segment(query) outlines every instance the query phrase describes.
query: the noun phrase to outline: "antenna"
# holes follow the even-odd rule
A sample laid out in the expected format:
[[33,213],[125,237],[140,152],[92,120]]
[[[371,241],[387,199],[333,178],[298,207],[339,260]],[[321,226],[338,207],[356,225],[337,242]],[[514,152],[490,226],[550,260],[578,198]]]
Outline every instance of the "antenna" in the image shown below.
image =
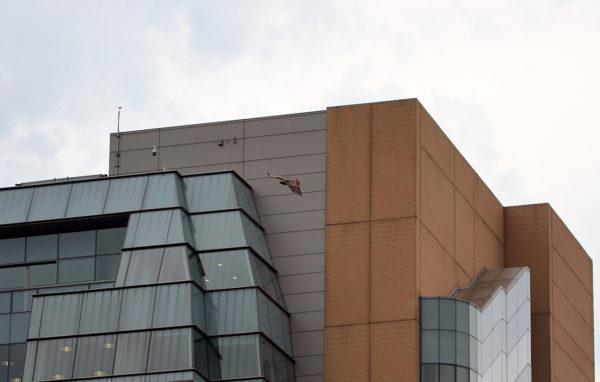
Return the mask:
[[118,106],[117,125],[117,142],[116,159],[115,170],[115,174],[118,175],[118,171],[120,166],[120,117],[122,106]]

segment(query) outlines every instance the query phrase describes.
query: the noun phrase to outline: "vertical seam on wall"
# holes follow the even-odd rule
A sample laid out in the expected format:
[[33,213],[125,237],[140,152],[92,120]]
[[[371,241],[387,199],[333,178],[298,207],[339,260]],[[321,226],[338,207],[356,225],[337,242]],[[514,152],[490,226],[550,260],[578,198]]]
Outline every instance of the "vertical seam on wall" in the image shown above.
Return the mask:
[[242,178],[246,179],[245,178],[245,120],[243,120],[242,123],[242,128],[243,126],[242,133],[242,137],[241,141],[242,147]]
[[372,181],[373,183],[372,174],[373,150],[373,107],[372,103],[369,107],[370,116],[369,121],[369,249],[368,260],[369,284],[368,307],[368,358],[369,362],[368,367],[368,374],[369,382],[371,379],[371,365],[372,361],[371,357],[372,337],[372,287],[373,289],[372,280],[371,257],[373,253],[372,248],[372,226],[373,222],[372,217]]

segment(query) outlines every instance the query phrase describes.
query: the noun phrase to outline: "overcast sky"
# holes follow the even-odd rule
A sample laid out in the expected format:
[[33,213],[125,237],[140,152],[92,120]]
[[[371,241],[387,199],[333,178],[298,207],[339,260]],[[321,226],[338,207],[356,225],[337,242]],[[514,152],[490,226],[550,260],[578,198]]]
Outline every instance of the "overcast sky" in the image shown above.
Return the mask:
[[[598,265],[600,258],[599,224],[600,208],[599,124],[597,118],[600,84],[600,1],[473,0],[435,1],[222,1],[60,1],[0,0],[0,188],[25,181],[108,172],[108,134],[116,130],[116,107],[122,104],[122,131],[324,109],[328,106],[403,98],[418,98],[504,205],[550,202]],[[597,281],[594,294],[600,295]]]

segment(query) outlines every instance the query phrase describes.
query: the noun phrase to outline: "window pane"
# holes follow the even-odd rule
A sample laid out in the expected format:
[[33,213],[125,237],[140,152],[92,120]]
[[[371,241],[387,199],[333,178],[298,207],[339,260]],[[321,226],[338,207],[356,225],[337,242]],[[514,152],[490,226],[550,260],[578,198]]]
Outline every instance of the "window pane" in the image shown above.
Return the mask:
[[167,243],[167,239],[173,210],[166,210],[162,211],[145,212],[140,214],[134,241],[134,246],[144,246],[159,245]]
[[439,331],[440,349],[440,362],[445,363],[456,364],[456,332],[452,331]]
[[6,224],[26,221],[31,199],[33,194],[34,188],[25,188],[21,189],[0,191],[0,224]]
[[469,334],[470,325],[469,320],[469,304],[461,301],[456,301],[456,330],[464,333]]
[[127,330],[149,328],[151,327],[152,316],[155,294],[155,287],[148,287],[144,288],[133,288],[124,290],[122,304],[119,328],[121,330]]
[[439,305],[440,329],[451,330],[456,330],[456,301],[447,299],[439,299]]
[[422,382],[439,382],[438,375],[438,365],[434,364],[425,364],[427,365],[422,365]]
[[256,289],[239,289],[237,290],[211,292],[207,294],[207,302],[214,310],[215,317],[207,322],[209,335],[214,335],[247,332],[258,331]]
[[69,194],[71,188],[71,184],[64,184],[60,185],[46,186],[40,187],[36,187],[34,193],[28,215],[28,221],[46,220],[62,218],[65,216],[67,203]]
[[179,206],[180,204],[178,199],[177,184],[178,181],[176,173],[169,173],[165,174],[150,175],[147,185],[143,205],[143,209],[149,209],[171,207]]
[[32,297],[36,292],[36,290],[29,290],[25,291],[13,292],[12,303],[12,312],[18,312],[31,311]]
[[4,239],[0,240],[0,264],[5,264],[16,263],[25,261],[25,238],[14,238],[10,239]]
[[241,216],[247,245],[252,247],[257,253],[269,263],[271,263],[270,255],[264,234],[264,232],[252,221],[245,215],[238,212]]
[[[457,374],[456,382],[469,382],[469,369],[460,367],[457,367],[456,370],[456,376]],[[472,381],[475,382],[477,381]]]
[[208,375],[208,341],[206,337],[198,331],[194,331],[194,368],[195,368],[205,375]]
[[173,330],[156,331],[152,332],[148,369],[149,371],[170,370],[192,368],[192,356],[191,329],[177,329]]
[[[219,363],[221,372],[221,379],[227,379],[240,378],[248,376],[260,375],[260,362],[258,344],[258,335],[245,335],[241,336],[222,337],[218,338],[219,348],[222,358]],[[211,369],[211,379],[215,378],[214,374],[214,369]]]
[[440,382],[455,382],[455,368],[454,366],[444,365],[440,365]]
[[260,291],[257,291],[258,305],[259,330],[264,332],[267,336],[283,349],[290,354],[292,353],[290,338],[289,320],[287,315]]
[[102,210],[104,206],[109,184],[109,180],[102,180],[100,181],[82,182],[73,184],[72,187],[67,208],[67,217],[84,216],[97,215],[102,214]]
[[115,346],[116,335],[108,335],[104,336],[80,337],[77,343],[77,355],[75,363],[74,377],[87,377],[108,375],[112,374],[112,370]]
[[55,336],[76,334],[78,326],[81,302],[81,294],[65,294],[61,295],[43,296],[44,301],[43,310],[43,317],[41,321],[41,336]]
[[116,290],[112,289],[104,291],[97,291],[83,294],[81,321],[79,331],[81,333],[85,333],[108,332],[117,330],[122,290]]
[[197,326],[204,331],[206,331],[206,318],[205,309],[206,311],[205,302],[205,292],[196,286],[192,284],[192,305],[193,323]]
[[47,264],[35,265],[29,266],[29,276],[28,280],[29,286],[36,286],[56,284],[57,280],[57,266],[56,262],[51,264]]
[[252,265],[253,272],[256,284],[262,287],[266,292],[283,306],[285,306],[285,302],[282,294],[277,276],[264,262],[252,253],[248,252],[250,261]]
[[89,281],[94,281],[94,271],[95,259],[93,258],[87,258],[64,260],[59,261],[59,283],[71,283]]
[[117,286],[121,286],[125,285],[125,277],[126,277],[130,259],[131,257],[131,253],[130,251],[126,251],[122,253],[117,272],[114,285]]
[[470,336],[466,334],[460,333],[456,333],[457,348],[456,349],[456,363],[462,366],[469,367],[470,356],[469,349],[469,342]]
[[198,212],[219,210],[236,208],[236,200],[232,182],[232,178],[231,174],[217,174],[211,175],[188,177],[184,178],[186,197],[188,204],[188,210],[191,212]]
[[131,257],[127,273],[125,285],[129,285],[152,284],[157,282],[161,262],[164,249],[160,248],[161,249],[140,250],[131,252]]
[[185,280],[189,280],[188,264],[186,247],[170,247],[165,249],[164,257],[161,268],[159,282],[163,282]]
[[0,289],[8,289],[23,288],[25,283],[25,268],[27,267],[21,266],[23,267],[0,268]]
[[78,232],[63,233],[59,235],[59,258],[68,258],[74,257],[95,256],[95,243],[96,231],[82,231]]
[[35,365],[34,380],[53,380],[69,378],[72,376],[73,363],[75,354],[75,338],[62,339],[43,341],[38,343],[38,348]]
[[171,285],[158,286],[152,327],[159,327],[185,325],[192,323],[191,299],[191,288],[190,284],[173,284]]
[[424,298],[420,300],[421,306],[421,329],[439,329],[438,324],[439,312],[438,307],[439,299],[435,298]]
[[33,299],[30,319],[29,332],[29,337],[34,338],[39,336],[41,322],[44,299],[44,297],[37,297]]
[[10,314],[3,314],[5,315],[0,315],[0,344],[8,344],[10,341]]
[[259,221],[258,214],[255,207],[251,191],[242,181],[238,179],[235,175],[231,174],[235,191],[237,201],[237,205],[244,209],[246,212],[256,220]]
[[26,257],[27,261],[53,260],[57,258],[58,239],[58,235],[51,235],[33,236],[27,238],[26,252]]
[[11,294],[9,293],[0,293],[0,314],[6,313],[10,313],[11,309]]
[[96,256],[96,280],[114,280],[117,272],[121,255],[118,254],[114,255]]
[[146,371],[146,366],[148,355],[150,332],[138,332],[136,333],[127,333],[118,335],[114,370],[114,374],[119,374],[141,372]]
[[111,254],[120,253],[123,246],[124,241],[127,228],[125,227],[118,227],[120,228],[102,229],[97,231],[97,255],[107,254]]
[[273,350],[272,346],[263,338],[260,338],[261,350],[260,352],[262,360],[262,374],[270,380],[276,380],[275,370],[275,366]]
[[106,204],[104,209],[104,213],[109,213],[141,210],[142,202],[147,181],[147,176],[139,176],[137,177],[119,178],[111,179]]
[[24,342],[19,344],[14,344],[10,345],[10,352],[9,375],[9,380],[12,381],[17,378],[22,379],[23,370],[25,357],[26,345]]
[[195,228],[195,241],[196,245],[199,250],[224,249],[234,247],[242,247],[247,245],[246,242],[240,213],[236,211],[226,212],[196,215],[190,217]]
[[[0,380],[3,381],[8,381],[9,349],[9,345],[0,345]],[[2,330],[1,328],[0,331]]]
[[421,333],[421,363],[435,363],[439,362],[438,353],[439,349],[438,330],[422,330]]
[[247,251],[243,250],[230,251],[203,253],[199,255],[206,273],[205,280],[206,289],[221,289],[254,285]]

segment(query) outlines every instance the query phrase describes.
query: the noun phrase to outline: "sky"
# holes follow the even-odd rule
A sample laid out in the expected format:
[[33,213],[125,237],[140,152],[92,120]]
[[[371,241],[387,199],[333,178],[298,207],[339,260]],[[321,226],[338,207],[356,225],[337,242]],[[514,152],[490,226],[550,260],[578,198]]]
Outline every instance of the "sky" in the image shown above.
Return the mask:
[[[222,1],[0,0],[0,187],[49,178],[108,173],[108,133],[116,131],[117,106],[122,106],[121,131],[319,110],[330,106],[417,97],[504,205],[550,202],[595,262],[595,274],[600,276],[600,240],[598,220],[600,213],[600,169],[598,155],[600,128],[596,115],[600,98],[600,1],[524,0],[385,1],[381,0],[283,1]],[[596,327],[600,327],[600,305],[596,304]],[[600,283],[595,282],[595,295],[600,297]],[[596,356],[600,356],[600,338],[598,334]]]

